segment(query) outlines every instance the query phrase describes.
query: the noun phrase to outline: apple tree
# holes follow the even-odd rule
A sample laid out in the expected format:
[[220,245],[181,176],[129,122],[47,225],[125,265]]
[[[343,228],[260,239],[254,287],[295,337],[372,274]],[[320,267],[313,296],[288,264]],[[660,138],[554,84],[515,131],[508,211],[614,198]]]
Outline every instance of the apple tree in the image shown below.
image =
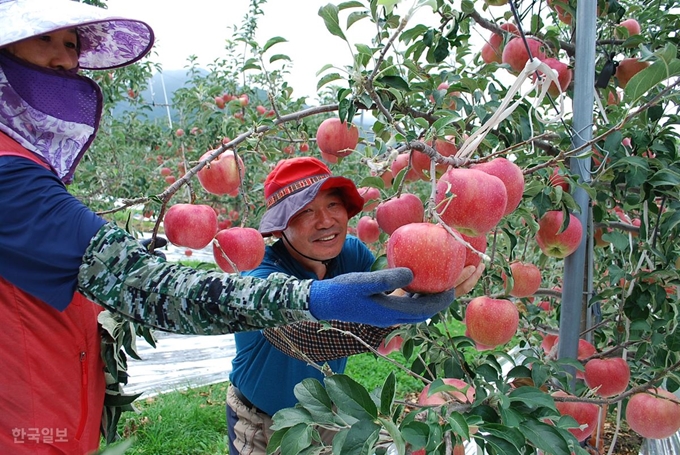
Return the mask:
[[[384,204],[414,197],[422,203],[422,213],[407,222],[438,224],[486,265],[483,276],[469,295],[459,296],[449,309],[426,323],[395,328],[410,373],[423,382],[419,401],[396,399],[395,375],[389,375],[377,390],[367,390],[346,375],[329,372],[323,384],[308,379],[295,387],[299,404],[274,415],[276,432],[269,448],[286,453],[413,453],[451,453],[473,443],[490,454],[540,453],[563,454],[610,450],[603,442],[603,419],[620,424],[631,413],[630,427],[646,438],[666,437],[680,429],[680,406],[667,397],[679,388],[680,337],[677,324],[680,270],[680,173],[678,115],[680,65],[677,34],[680,18],[673,2],[596,1],[595,42],[582,43],[576,1],[427,1],[369,0],[330,3],[319,8],[318,15],[333,38],[347,42],[352,64],[343,68],[329,60],[319,73],[317,106],[296,98],[285,80],[290,58],[275,51],[285,37],[254,40],[261,2],[253,2],[250,14],[227,42],[224,58],[215,62],[204,76],[190,60],[190,84],[176,92],[172,101],[180,116],[172,128],[139,120],[132,111],[125,129],[112,123],[94,147],[93,167],[80,175],[92,191],[107,174],[96,161],[129,142],[145,165],[132,179],[124,168],[121,188],[104,184],[101,192],[122,200],[124,208],[142,203],[156,212],[156,230],[169,205],[201,202],[223,211],[221,220],[254,228],[263,209],[262,181],[275,162],[287,156],[323,152],[316,140],[319,125],[330,117],[340,125],[364,113],[375,121],[362,129],[356,151],[323,155],[336,173],[352,177],[359,186],[378,190],[371,200]],[[245,170],[237,193],[219,196],[206,191],[195,176],[226,152],[241,158]],[[379,257],[376,268],[390,262],[388,245],[395,216],[380,216],[380,205],[361,214],[376,219],[381,231],[371,245]],[[440,270],[454,260],[441,249],[427,255],[425,269]],[[376,32],[368,42],[352,41],[352,29],[369,21]],[[670,424],[667,432],[655,431],[644,417],[662,411]],[[338,429],[332,449],[319,444],[318,427]],[[574,290],[574,279],[583,290],[567,308],[565,296]],[[568,265],[575,253],[585,257],[579,271]],[[164,168],[171,169],[174,180],[160,179]],[[585,106],[586,128],[576,126]],[[509,327],[511,339],[496,336]],[[382,361],[391,361],[367,345]],[[594,71],[577,73],[584,65]],[[241,217],[225,217],[236,210]]]

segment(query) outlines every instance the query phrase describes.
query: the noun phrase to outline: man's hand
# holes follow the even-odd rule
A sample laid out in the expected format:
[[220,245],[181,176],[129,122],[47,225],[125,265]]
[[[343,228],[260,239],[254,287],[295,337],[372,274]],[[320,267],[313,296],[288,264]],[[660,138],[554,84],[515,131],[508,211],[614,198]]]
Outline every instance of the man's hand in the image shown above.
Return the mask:
[[485,265],[482,261],[477,267],[470,265],[464,268],[455,286],[455,294],[459,297],[466,294],[472,290],[477,283],[482,274],[485,269]]

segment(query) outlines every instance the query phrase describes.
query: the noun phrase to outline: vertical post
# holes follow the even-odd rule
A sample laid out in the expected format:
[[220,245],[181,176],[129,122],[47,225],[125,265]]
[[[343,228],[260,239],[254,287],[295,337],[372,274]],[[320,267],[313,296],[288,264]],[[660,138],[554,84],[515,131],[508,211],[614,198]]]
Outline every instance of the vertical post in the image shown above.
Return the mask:
[[[585,0],[577,3],[576,14],[576,32],[573,111],[573,128],[572,145],[577,148],[592,139],[593,110],[595,91],[594,87],[595,69],[595,53],[597,0]],[[590,242],[586,241],[588,233],[589,196],[582,188],[576,188],[572,194],[580,209],[580,214],[577,215],[583,227],[583,235],[580,245],[576,251],[565,259],[558,351],[558,358],[577,358],[579,333],[581,328],[582,312],[584,297],[584,282],[586,263],[586,250]],[[590,182],[590,158],[580,159],[572,157],[569,162],[570,170],[580,182],[587,184]]]

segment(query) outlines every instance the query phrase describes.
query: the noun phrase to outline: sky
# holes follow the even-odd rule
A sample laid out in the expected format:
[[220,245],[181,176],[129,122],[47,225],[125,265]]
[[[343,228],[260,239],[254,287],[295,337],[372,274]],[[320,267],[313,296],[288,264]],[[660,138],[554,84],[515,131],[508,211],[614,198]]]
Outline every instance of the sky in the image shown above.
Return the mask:
[[[159,54],[152,59],[162,64],[164,70],[181,69],[186,65],[190,55],[196,55],[201,66],[205,66],[223,53],[225,40],[232,35],[233,26],[241,24],[250,4],[250,0],[193,0],[187,1],[169,0],[108,0],[109,11],[143,20],[154,29],[157,42],[155,51]],[[327,63],[342,66],[351,63],[351,53],[345,41],[330,34],[318,12],[319,8],[332,0],[269,0],[262,8],[264,15],[260,17],[256,39],[262,45],[269,39],[276,36],[284,37],[288,42],[275,45],[270,52],[290,56],[293,65],[290,76],[286,79],[294,90],[294,96],[315,97],[317,80],[321,77],[315,74]],[[372,25],[368,19],[363,19],[352,26],[346,34],[352,43],[368,43],[373,30]],[[413,23],[436,20],[428,7],[418,13]],[[347,15],[341,12],[341,24]]]

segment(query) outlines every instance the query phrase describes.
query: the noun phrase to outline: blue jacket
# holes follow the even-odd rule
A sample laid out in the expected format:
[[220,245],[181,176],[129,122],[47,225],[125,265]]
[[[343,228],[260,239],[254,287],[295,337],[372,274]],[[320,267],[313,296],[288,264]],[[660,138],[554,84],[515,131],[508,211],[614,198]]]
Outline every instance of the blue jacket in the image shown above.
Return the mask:
[[[294,406],[297,402],[293,392],[294,387],[305,378],[316,378],[323,383],[323,374],[316,369],[304,362],[284,354],[276,348],[263,336],[262,331],[235,333],[237,353],[232,362],[232,372],[229,380],[257,407],[271,416],[281,409]],[[259,267],[243,274],[264,278],[275,272],[283,272],[301,279],[317,278],[315,274],[303,268],[288,252],[283,242],[280,240],[266,249],[264,260]],[[330,263],[326,279],[347,273],[369,271],[374,261],[374,256],[362,242],[353,236],[347,236],[341,254]],[[347,357],[326,362],[334,373],[344,373]]]

